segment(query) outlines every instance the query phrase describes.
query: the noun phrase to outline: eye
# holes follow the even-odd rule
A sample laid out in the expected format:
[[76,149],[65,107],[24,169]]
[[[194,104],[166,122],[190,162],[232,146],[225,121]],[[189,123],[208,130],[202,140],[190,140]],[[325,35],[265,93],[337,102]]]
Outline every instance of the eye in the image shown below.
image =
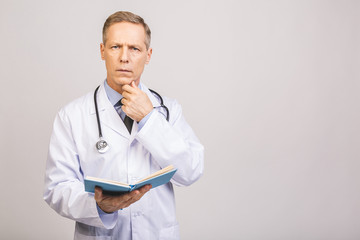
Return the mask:
[[141,50],[135,47],[132,47],[132,50],[136,51],[140,51]]
[[120,47],[118,46],[114,45],[116,46],[112,46],[111,49],[118,49]]

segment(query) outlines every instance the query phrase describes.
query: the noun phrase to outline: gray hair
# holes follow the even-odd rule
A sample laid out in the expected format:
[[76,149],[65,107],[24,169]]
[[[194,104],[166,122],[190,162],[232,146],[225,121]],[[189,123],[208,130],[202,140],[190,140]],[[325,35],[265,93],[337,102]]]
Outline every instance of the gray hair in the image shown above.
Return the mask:
[[151,33],[150,29],[142,17],[139,16],[130,12],[124,11],[118,11],[109,16],[105,22],[103,28],[102,34],[103,40],[103,44],[107,43],[106,42],[106,35],[108,28],[112,25],[116,23],[123,22],[128,22],[136,24],[141,24],[144,28],[146,35],[145,44],[147,49],[149,49],[151,38]]

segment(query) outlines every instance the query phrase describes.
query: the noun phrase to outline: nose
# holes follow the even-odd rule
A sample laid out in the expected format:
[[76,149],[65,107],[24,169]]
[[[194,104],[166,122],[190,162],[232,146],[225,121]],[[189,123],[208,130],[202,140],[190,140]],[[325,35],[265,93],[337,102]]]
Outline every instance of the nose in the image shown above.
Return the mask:
[[119,59],[121,63],[128,63],[129,61],[129,52],[127,48],[125,47],[123,47],[120,52],[120,59]]

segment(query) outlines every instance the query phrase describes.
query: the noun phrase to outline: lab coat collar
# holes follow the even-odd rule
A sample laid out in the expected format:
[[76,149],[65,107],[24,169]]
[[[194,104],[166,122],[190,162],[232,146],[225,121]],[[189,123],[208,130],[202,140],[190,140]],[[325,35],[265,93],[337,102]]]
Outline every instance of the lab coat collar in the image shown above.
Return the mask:
[[[108,138],[107,137],[106,134],[104,130],[106,126],[110,128],[120,134],[126,138],[130,138],[130,135],[125,125],[113,106],[112,105],[107,96],[105,89],[104,84],[101,84],[97,94],[97,102],[100,120],[104,139]],[[90,114],[96,114],[94,103],[93,103],[91,108],[90,109]],[[137,131],[137,125],[136,127],[134,126],[138,124],[134,124],[132,131],[132,133],[138,132]]]

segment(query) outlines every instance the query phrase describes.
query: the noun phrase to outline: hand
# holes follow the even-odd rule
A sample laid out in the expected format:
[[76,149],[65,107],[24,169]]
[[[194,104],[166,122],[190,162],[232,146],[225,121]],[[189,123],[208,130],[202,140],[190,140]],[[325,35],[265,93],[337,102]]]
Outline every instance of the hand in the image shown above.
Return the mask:
[[146,115],[152,111],[153,107],[153,106],[149,98],[146,93],[140,90],[133,81],[130,85],[124,85],[122,88],[123,92],[122,93],[123,98],[122,101],[122,105],[123,103],[122,109],[126,114],[128,116],[132,119],[138,122],[140,122]]
[[102,189],[99,187],[95,187],[95,194],[94,198],[101,210],[107,213],[111,213],[123,208],[125,208],[129,206],[135,202],[141,199],[143,195],[151,189],[151,185],[146,185],[137,190],[132,191],[132,192],[117,196],[112,196],[103,194]]

